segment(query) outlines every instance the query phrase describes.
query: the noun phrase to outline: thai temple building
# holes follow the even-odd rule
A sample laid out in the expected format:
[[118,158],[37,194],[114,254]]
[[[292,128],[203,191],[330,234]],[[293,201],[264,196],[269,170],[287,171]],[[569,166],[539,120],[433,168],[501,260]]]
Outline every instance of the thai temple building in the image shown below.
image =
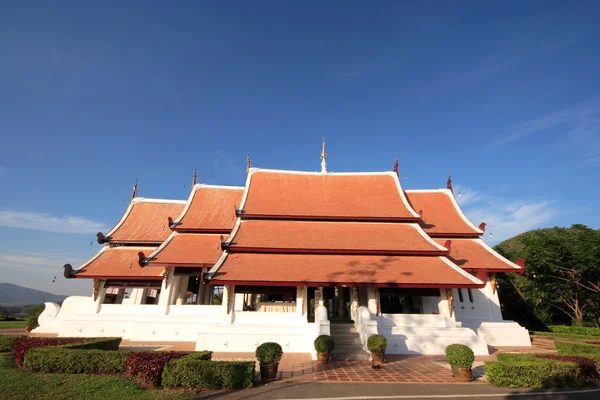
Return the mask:
[[387,336],[387,354],[443,354],[446,345],[460,343],[470,346],[477,355],[488,354],[488,346],[530,346],[528,331],[512,321],[503,321],[495,280],[495,272],[523,273],[524,259],[514,263],[500,256],[481,239],[486,224],[474,225],[462,212],[454,196],[450,177],[444,190],[402,190],[396,164],[392,172],[329,173],[326,169],[326,156],[323,144],[321,173],[251,168],[249,162],[245,187],[212,186],[194,183],[188,201],[136,198],[136,191],[123,217],[110,232],[98,234],[98,242],[105,245],[94,257],[75,269],[67,263],[64,268],[67,279],[89,279],[93,288],[91,297],[71,296],[61,306],[48,302],[35,332],[73,337],[117,336],[140,342],[196,342],[196,348],[225,352],[253,352],[261,342],[276,341],[288,352],[314,353],[313,342],[319,334],[331,334],[336,341],[336,356],[343,359],[365,359],[367,337],[375,332]]

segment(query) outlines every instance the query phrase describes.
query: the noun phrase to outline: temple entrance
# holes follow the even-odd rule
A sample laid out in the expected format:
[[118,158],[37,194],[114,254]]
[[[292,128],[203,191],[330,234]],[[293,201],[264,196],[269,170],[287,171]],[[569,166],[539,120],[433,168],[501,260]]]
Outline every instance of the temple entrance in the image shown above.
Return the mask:
[[324,305],[327,306],[329,319],[332,323],[351,323],[350,302],[351,302],[350,295],[350,289],[346,287],[323,287],[323,295]]

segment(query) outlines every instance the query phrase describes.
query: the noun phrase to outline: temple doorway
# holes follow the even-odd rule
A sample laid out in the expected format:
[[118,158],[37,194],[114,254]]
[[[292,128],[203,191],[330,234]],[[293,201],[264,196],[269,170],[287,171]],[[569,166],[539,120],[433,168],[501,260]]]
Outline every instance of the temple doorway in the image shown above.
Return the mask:
[[350,294],[350,289],[347,287],[323,287],[323,295],[324,305],[327,306],[329,319],[332,323],[351,323],[350,303],[351,301]]

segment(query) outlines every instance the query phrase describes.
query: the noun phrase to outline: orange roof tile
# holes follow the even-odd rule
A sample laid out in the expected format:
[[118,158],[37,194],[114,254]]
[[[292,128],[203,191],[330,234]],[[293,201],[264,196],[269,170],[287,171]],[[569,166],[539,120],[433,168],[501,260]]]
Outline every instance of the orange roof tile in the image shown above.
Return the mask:
[[414,210],[423,215],[422,219],[419,223],[425,231],[431,236],[456,237],[469,236],[473,237],[483,234],[483,231],[478,228],[469,221],[456,202],[452,193],[446,189],[423,191],[418,190],[405,192]]
[[345,220],[411,220],[416,221],[419,217],[407,202],[396,175],[392,172],[386,173],[316,173],[251,169],[249,174],[247,186],[241,208],[243,217],[261,216],[273,218]]
[[139,265],[140,251],[146,256],[156,249],[156,247],[140,247],[120,246],[114,247],[104,246],[96,255],[81,266],[78,270],[74,271],[74,277],[79,278],[123,279],[162,279],[161,273],[165,270],[163,267],[148,266],[142,267]]
[[[485,269],[489,272],[520,272],[521,267],[513,263],[496,252],[480,239],[452,239],[451,246],[451,251],[448,258],[457,265],[466,270],[473,271],[481,269]],[[439,244],[443,243],[448,239],[435,239]]]
[[207,264],[205,266],[211,266],[216,263],[222,254],[221,245],[221,236],[217,234],[209,234],[185,233],[173,232],[169,238],[154,252],[148,255],[146,262],[150,265],[175,266],[186,266]]
[[157,244],[161,243],[168,237],[171,232],[168,222],[168,218],[176,216],[181,213],[185,205],[185,201],[138,198],[134,198],[131,202],[127,210],[117,225],[110,231],[106,235],[110,244],[127,243],[135,243],[144,244],[148,243]]
[[233,252],[242,251],[285,252],[307,253],[314,252],[366,254],[416,254],[445,255],[448,250],[441,245],[437,245],[416,223],[341,222],[290,221],[280,220],[250,220],[241,220],[225,244]]
[[482,287],[484,283],[442,257],[410,256],[378,256],[370,255],[364,256],[342,255],[242,253],[231,253],[221,259],[211,271],[213,284],[313,285],[317,286],[342,285],[361,285],[407,287]]
[[243,187],[212,186],[202,185],[195,185],[184,209],[173,225],[173,230],[184,232],[210,232],[229,233],[235,224],[236,218],[236,208],[240,205],[244,189]]

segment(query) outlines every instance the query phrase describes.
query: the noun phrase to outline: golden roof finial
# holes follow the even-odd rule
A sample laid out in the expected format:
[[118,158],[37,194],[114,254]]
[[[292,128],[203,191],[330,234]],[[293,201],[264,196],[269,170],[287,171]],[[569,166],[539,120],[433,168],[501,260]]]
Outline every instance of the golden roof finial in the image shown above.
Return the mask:
[[325,139],[323,136],[322,147],[321,159],[325,159],[327,158],[325,146]]
[[197,175],[196,168],[194,168],[193,179],[192,186],[196,185],[197,183]]
[[132,198],[133,199],[137,197],[137,178],[134,183],[133,189]]
[[251,157],[250,159],[250,155],[248,152],[247,157],[247,168],[246,172],[248,175],[250,168],[252,168]]

